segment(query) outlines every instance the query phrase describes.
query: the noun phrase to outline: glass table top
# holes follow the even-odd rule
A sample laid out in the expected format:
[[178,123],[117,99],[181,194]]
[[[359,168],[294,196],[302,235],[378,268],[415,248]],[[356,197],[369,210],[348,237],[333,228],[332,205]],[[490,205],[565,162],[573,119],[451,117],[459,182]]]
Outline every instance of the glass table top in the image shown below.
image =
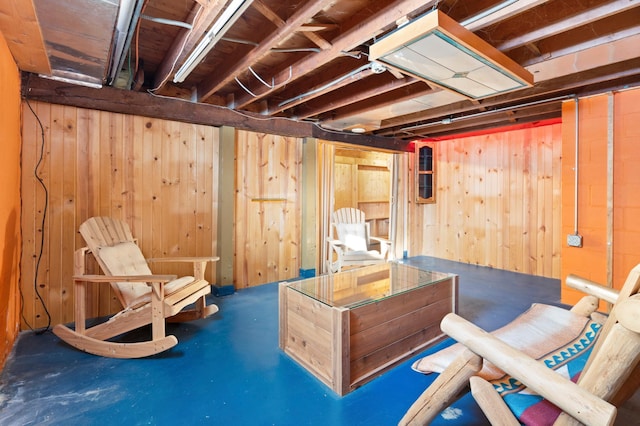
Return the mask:
[[338,307],[353,308],[372,303],[421,287],[441,282],[455,276],[454,274],[424,270],[404,264],[395,262],[386,263],[353,269],[330,275],[322,275],[289,283],[288,287],[329,306]]

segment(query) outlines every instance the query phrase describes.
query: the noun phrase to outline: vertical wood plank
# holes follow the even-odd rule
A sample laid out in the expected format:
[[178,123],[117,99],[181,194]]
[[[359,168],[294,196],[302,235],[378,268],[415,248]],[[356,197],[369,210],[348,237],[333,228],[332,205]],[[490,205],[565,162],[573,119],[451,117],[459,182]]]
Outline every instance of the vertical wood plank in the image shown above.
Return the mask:
[[237,155],[238,163],[236,180],[238,187],[236,198],[236,256],[235,275],[237,288],[283,280],[297,276],[300,266],[300,168],[302,157],[302,141],[298,139],[237,131]]
[[[41,227],[45,199],[43,191],[32,173],[23,174],[22,190],[23,206],[23,259],[21,263],[22,289],[25,296],[24,311],[26,321],[32,327],[43,327],[47,322],[43,306],[34,290],[35,270],[42,232],[45,236],[42,261],[37,276],[38,289],[52,317],[52,324],[73,321],[73,252],[85,244],[77,231],[80,224],[89,217],[99,215],[112,215],[123,218],[130,224],[146,255],[173,251],[188,256],[215,256],[215,214],[212,210],[217,192],[211,173],[218,152],[212,148],[217,142],[217,128],[172,122],[35,102],[32,105],[45,127],[45,151],[39,174],[50,192],[45,227]],[[39,125],[25,103],[23,107],[24,120],[22,161],[24,170],[33,171],[37,164],[41,143]],[[89,317],[106,315],[121,310],[120,305],[109,287],[88,285],[86,303]],[[161,161],[166,153],[177,147],[167,173],[173,190],[161,194],[163,187]],[[88,273],[98,273],[99,269],[89,256]],[[194,212],[198,212],[202,225],[197,225]],[[206,159],[201,159],[198,152],[207,152]],[[168,231],[166,240],[161,236],[165,227]],[[175,237],[172,247],[165,242]],[[176,273],[169,264],[166,269]]]
[[[448,259],[555,278],[559,278],[560,218],[561,124],[552,125],[466,138],[457,138],[438,142],[437,168],[438,196],[435,205],[416,205],[412,207],[415,211],[413,223],[409,225],[419,240],[412,242],[412,252]],[[436,226],[423,226],[431,222]]]
[[[26,329],[33,326],[35,304],[34,279],[39,243],[37,238],[39,225],[35,224],[41,219],[37,199],[38,185],[34,175],[39,172],[35,170],[42,147],[41,130],[36,117],[25,104],[23,111],[22,137],[23,141],[22,156],[22,167],[23,171],[21,180],[22,194],[22,213],[23,221],[28,217],[32,218],[31,226],[23,226],[22,233],[21,274],[21,289],[23,294],[21,324],[21,329]],[[31,102],[31,106],[39,117],[43,114],[38,111],[40,107],[39,102]],[[44,120],[42,125],[49,125]],[[41,120],[46,119],[42,116]]]

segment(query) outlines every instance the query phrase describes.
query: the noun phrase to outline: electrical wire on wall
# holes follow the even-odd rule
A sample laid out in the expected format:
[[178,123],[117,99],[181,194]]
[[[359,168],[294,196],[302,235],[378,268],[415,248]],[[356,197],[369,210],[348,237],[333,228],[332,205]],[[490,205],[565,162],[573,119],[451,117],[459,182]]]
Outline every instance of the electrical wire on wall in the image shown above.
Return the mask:
[[[42,259],[45,239],[45,224],[48,206],[48,190],[43,180],[38,173],[39,168],[44,158],[45,142],[45,138],[44,127],[41,121],[31,105],[27,96],[25,96],[25,102],[36,119],[40,129],[41,135],[41,146],[39,158],[34,168],[34,175],[44,192],[44,204],[42,212],[41,231],[40,246],[35,268],[34,275],[33,285],[35,293],[41,304],[47,317],[47,323],[46,327],[40,330],[36,331],[36,334],[42,334],[49,330],[51,325],[51,316],[44,300],[40,294],[37,283],[39,267]],[[33,328],[24,316],[24,295],[20,286],[21,308],[21,316],[26,325],[33,331]]]

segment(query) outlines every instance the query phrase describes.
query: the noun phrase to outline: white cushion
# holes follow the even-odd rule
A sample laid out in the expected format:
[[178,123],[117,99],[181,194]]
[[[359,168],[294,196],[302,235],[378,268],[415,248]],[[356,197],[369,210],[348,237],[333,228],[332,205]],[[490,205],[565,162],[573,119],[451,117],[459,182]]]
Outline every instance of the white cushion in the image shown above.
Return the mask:
[[[171,281],[165,284],[164,288],[164,292],[165,296],[166,296],[180,289],[186,285],[194,281],[194,277],[190,276],[184,276]],[[140,286],[149,289],[143,294],[134,299],[128,301],[127,307],[137,307],[142,305],[151,301],[151,295],[150,288],[144,285]]]
[[[133,242],[123,242],[111,246],[99,247],[100,257],[106,266],[110,275],[153,275],[139,247]],[[126,307],[134,307],[150,301],[150,294],[151,288],[144,283],[136,282],[119,282],[115,284],[121,293],[126,303]],[[190,276],[186,276],[177,279],[165,284],[164,289],[165,296],[178,290],[195,279]]]
[[367,251],[367,236],[365,223],[336,223],[336,230],[338,235],[338,239],[347,247],[351,250],[358,251]]

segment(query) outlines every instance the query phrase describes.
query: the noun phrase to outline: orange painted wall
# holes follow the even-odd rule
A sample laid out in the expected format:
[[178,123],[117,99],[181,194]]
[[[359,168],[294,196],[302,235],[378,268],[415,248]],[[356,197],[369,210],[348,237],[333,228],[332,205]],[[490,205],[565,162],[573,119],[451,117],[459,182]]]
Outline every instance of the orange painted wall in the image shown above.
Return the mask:
[[0,33],[0,91],[2,98],[0,105],[0,139],[1,143],[0,168],[0,180],[2,187],[0,194],[0,242],[1,246],[0,263],[0,369],[2,368],[18,334],[19,326],[20,305],[18,287],[20,278],[19,263],[21,248],[20,221],[20,152],[21,148],[20,85],[20,74],[4,38]]
[[[574,232],[575,144],[575,101],[567,101],[563,106],[562,214],[563,243],[561,256],[563,282],[567,274],[574,273],[617,289],[621,288],[630,269],[640,262],[640,199],[637,195],[640,189],[640,101],[640,88],[611,94],[604,94],[579,100],[578,185],[578,232],[583,238],[583,248],[569,247],[565,237]],[[583,294],[563,286],[562,291],[562,302],[575,303]],[[608,171],[608,145],[610,122],[613,127],[613,169]],[[612,205],[608,208],[609,180],[613,179]]]

